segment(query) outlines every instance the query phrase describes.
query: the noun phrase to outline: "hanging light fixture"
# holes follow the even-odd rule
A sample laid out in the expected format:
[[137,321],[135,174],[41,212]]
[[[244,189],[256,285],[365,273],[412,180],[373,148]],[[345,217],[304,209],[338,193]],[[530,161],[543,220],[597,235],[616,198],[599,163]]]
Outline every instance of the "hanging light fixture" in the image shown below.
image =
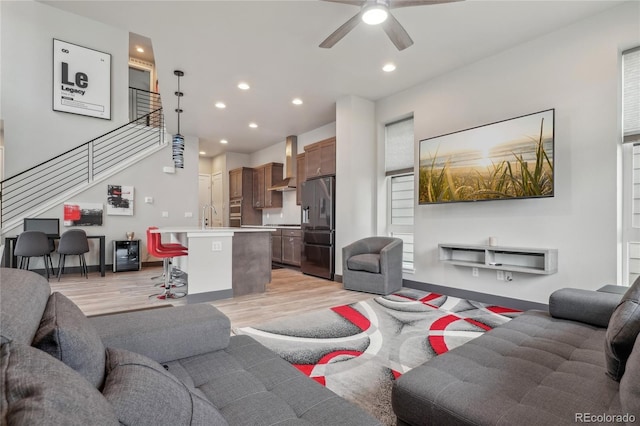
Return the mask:
[[178,99],[178,106],[175,110],[177,114],[177,134],[173,135],[172,146],[172,156],[175,168],[184,168],[184,159],[183,155],[184,149],[184,136],[181,135],[180,130],[180,116],[183,111],[180,107],[180,100],[183,94],[180,90],[180,79],[184,74],[184,72],[179,70],[174,70],[174,75],[178,76],[177,77],[178,83],[178,89],[175,93]]

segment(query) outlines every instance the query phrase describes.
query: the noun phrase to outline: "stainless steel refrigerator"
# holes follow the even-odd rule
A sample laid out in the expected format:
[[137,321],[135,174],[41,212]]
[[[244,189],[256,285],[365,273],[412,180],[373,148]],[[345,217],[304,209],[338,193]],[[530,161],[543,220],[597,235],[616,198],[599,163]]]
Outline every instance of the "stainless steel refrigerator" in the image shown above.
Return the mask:
[[334,249],[335,185],[335,177],[324,177],[308,180],[302,183],[302,196],[301,225],[303,233],[303,249],[301,259],[301,269],[303,273],[328,279],[333,280],[335,271],[334,262],[335,257]]

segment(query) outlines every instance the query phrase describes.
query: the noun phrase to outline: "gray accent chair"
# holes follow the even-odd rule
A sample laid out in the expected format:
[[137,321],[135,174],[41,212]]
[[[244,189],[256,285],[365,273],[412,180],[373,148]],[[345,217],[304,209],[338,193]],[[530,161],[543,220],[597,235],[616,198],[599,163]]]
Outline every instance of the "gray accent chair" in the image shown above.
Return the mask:
[[385,295],[392,293],[401,289],[402,285],[402,265],[403,243],[399,238],[377,236],[362,239],[352,243],[342,249],[343,269],[342,281],[345,289]]
[[49,282],[33,272],[0,268],[0,425],[134,425],[138,426],[177,425],[357,425],[362,426],[381,425],[376,419],[303,374],[290,364],[248,336],[230,336],[230,323],[227,317],[211,305],[197,304],[114,314],[87,318],[76,305],[60,293],[50,294]]
[[61,276],[64,271],[65,261],[67,255],[78,255],[79,259],[79,263],[82,275],[88,278],[88,268],[84,254],[89,252],[89,246],[87,236],[85,231],[80,229],[72,229],[62,233],[58,247],[58,252],[60,256],[58,267],[58,281],[60,281]]
[[550,295],[549,312],[528,311],[508,322],[407,372],[395,382],[392,392],[392,405],[400,425],[572,425],[579,423],[612,424],[635,424],[640,418],[640,280],[637,280],[624,295],[578,289],[561,289]]
[[50,275],[49,270],[50,266],[52,275],[54,272],[52,260],[50,255],[53,250],[49,239],[45,233],[40,231],[25,231],[18,235],[14,251],[14,255],[20,257],[19,264],[20,269],[29,269],[29,261],[31,257],[43,257],[46,275],[48,280]]

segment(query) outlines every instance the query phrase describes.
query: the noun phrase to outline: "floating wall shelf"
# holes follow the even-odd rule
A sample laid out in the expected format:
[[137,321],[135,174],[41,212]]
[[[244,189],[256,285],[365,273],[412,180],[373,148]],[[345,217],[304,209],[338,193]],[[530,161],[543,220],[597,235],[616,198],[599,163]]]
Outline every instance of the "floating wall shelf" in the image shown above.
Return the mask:
[[439,244],[440,261],[455,265],[499,270],[535,274],[552,274],[557,272],[557,249],[522,248],[479,245],[449,244]]

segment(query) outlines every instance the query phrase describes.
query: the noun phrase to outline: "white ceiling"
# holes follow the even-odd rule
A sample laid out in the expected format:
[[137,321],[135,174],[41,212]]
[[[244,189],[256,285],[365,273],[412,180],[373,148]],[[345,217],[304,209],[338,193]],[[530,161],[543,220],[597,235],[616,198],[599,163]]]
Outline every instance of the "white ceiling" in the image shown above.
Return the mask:
[[[150,38],[152,42],[168,130],[176,133],[176,78],[172,72],[177,68],[186,73],[181,80],[182,100],[181,134],[200,137],[200,148],[210,156],[226,151],[249,153],[284,140],[287,135],[297,135],[335,121],[335,101],[344,95],[354,95],[375,101],[564,26],[621,3],[617,1],[571,0],[495,1],[469,0],[456,3],[394,9],[393,13],[416,43],[399,53],[380,28],[361,24],[331,49],[322,49],[317,46],[339,26],[359,11],[355,6],[312,0],[286,1],[236,1],[46,1],[51,5]],[[385,74],[380,68],[389,61],[396,63],[397,71]],[[240,91],[236,86],[240,80],[251,84],[250,91]],[[213,106],[216,101],[224,101],[228,107],[222,111]],[[295,96],[303,99],[304,105],[296,106],[290,102]],[[252,120],[260,126],[252,130],[247,126]],[[228,146],[218,143],[223,138],[229,141]]]

